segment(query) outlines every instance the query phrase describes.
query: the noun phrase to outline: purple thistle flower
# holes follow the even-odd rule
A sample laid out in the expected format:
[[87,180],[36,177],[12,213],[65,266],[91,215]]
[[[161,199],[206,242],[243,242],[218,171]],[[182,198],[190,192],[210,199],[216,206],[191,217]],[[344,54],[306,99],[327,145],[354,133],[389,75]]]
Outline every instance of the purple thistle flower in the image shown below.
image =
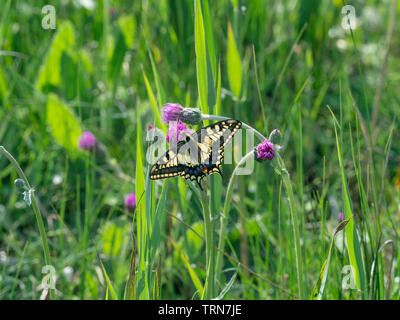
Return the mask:
[[278,145],[273,144],[269,139],[266,139],[256,147],[257,153],[257,160],[273,160],[275,156],[275,151],[281,149],[282,147]]
[[128,211],[133,212],[135,211],[136,207],[136,194],[134,193],[129,193],[125,198],[125,206]]
[[170,124],[167,133],[166,139],[168,143],[177,142],[182,141],[185,137],[187,133],[189,135],[193,133],[193,130],[192,130],[186,126],[183,122],[179,120],[178,122],[174,121]]
[[148,126],[147,130],[150,131],[155,127],[151,124],[149,125]]
[[83,131],[83,132],[78,142],[79,146],[82,150],[92,150],[94,147],[96,143],[96,139],[94,135],[91,132],[87,131]]
[[339,221],[342,222],[344,218],[344,214],[341,212],[339,212],[338,217]]
[[171,121],[175,121],[179,120],[181,114],[184,108],[179,104],[175,103],[166,103],[163,107],[161,112],[162,114],[162,120],[166,123],[168,124]]
[[267,139],[257,146],[257,158],[263,160],[267,160],[265,159],[271,160],[274,158],[275,154],[275,153],[272,142],[269,141],[269,139]]

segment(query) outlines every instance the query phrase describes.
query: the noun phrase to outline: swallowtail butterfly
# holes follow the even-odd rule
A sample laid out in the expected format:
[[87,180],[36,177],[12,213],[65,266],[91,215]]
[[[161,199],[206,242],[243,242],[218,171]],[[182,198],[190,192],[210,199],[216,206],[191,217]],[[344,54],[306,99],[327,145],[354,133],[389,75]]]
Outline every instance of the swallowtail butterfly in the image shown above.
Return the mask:
[[200,182],[206,176],[215,173],[221,174],[220,167],[224,157],[224,147],[230,142],[232,138],[241,127],[242,123],[237,120],[230,119],[218,122],[205,127],[190,135],[186,135],[185,139],[172,146],[169,150],[154,163],[150,172],[150,179],[154,180],[174,177],[179,176],[192,181],[196,181],[202,190]]

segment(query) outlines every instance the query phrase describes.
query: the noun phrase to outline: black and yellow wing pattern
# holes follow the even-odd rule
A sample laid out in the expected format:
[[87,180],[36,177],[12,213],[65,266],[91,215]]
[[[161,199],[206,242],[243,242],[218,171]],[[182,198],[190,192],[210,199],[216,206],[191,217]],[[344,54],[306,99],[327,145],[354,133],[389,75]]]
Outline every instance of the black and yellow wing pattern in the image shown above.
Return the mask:
[[220,167],[224,157],[224,147],[230,142],[232,138],[241,127],[242,123],[238,120],[228,119],[210,125],[201,129],[190,135],[187,135],[185,139],[173,146],[162,156],[154,163],[150,171],[150,179],[154,180],[174,177],[179,176],[192,181],[196,181],[202,190],[200,182],[204,177],[213,173],[217,173],[221,174]]

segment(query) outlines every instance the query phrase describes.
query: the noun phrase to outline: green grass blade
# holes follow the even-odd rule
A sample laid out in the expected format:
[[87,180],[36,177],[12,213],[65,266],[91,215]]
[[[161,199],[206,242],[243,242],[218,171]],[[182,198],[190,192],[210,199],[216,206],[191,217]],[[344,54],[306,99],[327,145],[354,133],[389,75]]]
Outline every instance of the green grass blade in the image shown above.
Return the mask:
[[1,105],[5,104],[8,91],[7,81],[6,80],[4,76],[1,65],[0,66],[0,105]]
[[[137,122],[136,169],[136,197],[137,201],[136,216],[137,248],[138,252],[137,258],[138,264],[137,262],[138,269],[136,285],[138,286],[136,291],[140,298],[148,299],[148,283],[146,273],[146,249],[148,238],[148,230],[146,216],[146,209],[145,198],[141,199],[144,194],[145,196],[145,178],[143,170],[143,156],[141,120],[139,109],[137,115]],[[142,290],[139,290],[139,286]]]
[[114,288],[107,273],[105,268],[102,262],[99,257],[100,264],[104,275],[106,279],[107,286],[106,291],[106,300],[110,299],[109,298],[109,294],[111,295],[111,299],[114,300],[118,300],[118,297]]
[[231,89],[236,98],[239,99],[241,94],[242,88],[242,66],[240,57],[236,42],[234,36],[231,25],[232,24],[228,23],[228,37],[227,54],[227,58],[228,78]]
[[221,67],[221,63],[219,63],[218,68],[217,86],[216,103],[215,115],[216,115],[220,116],[222,111],[221,102]]
[[214,39],[212,30],[212,23],[209,6],[208,0],[203,0],[201,1],[202,5],[202,9],[204,19],[204,23],[206,39],[206,43],[208,51],[208,55],[213,77],[215,77],[216,73],[216,59],[214,43]]
[[142,66],[143,80],[144,78],[144,80],[150,102],[151,107],[154,115],[155,116],[156,126],[161,129],[164,128],[164,124],[161,121],[159,112],[160,112],[157,102],[150,84],[147,76]]
[[334,242],[336,236],[338,232],[345,228],[345,227],[349,221],[350,220],[343,220],[336,229],[333,236],[332,237],[331,244],[329,249],[328,258],[325,260],[321,269],[320,275],[318,281],[315,286],[311,296],[310,299],[313,300],[321,300],[324,290],[328,273]]
[[157,91],[159,107],[160,106],[165,102],[165,94],[164,89],[160,80],[159,73],[158,73],[156,65],[154,61],[153,55],[147,42],[147,38],[146,40],[146,44],[149,57],[151,64],[152,69]]
[[364,266],[362,257],[361,252],[361,248],[357,232],[356,226],[354,222],[352,204],[348,187],[346,175],[344,169],[340,144],[336,125],[337,121],[335,116],[331,109],[328,107],[334,120],[334,125],[336,140],[338,158],[341,172],[342,186],[343,193],[344,205],[345,218],[349,220],[348,226],[346,229],[346,242],[348,250],[349,257],[351,265],[355,273],[355,282],[358,290],[360,290],[364,298],[366,291],[366,280]]
[[206,42],[204,24],[201,2],[200,0],[195,0],[195,43],[196,59],[197,81],[199,97],[202,112],[205,114],[209,114],[208,95],[208,88],[207,61]]
[[229,291],[233,285],[236,280],[238,273],[238,271],[237,270],[233,276],[232,276],[230,280],[227,284],[223,289],[219,295],[214,299],[212,300],[222,300]]
[[203,291],[204,289],[202,284],[199,278],[196,273],[193,269],[185,253],[178,245],[178,244],[171,240],[173,245],[175,249],[179,251],[180,255],[180,256],[186,267],[189,273],[191,279],[197,291],[199,292],[200,296],[203,296]]

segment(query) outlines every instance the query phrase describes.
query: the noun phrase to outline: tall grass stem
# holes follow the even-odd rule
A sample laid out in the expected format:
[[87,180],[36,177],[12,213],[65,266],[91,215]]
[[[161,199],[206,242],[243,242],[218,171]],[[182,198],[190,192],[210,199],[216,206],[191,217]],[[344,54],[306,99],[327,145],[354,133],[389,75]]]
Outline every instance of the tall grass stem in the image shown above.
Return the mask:
[[207,191],[203,190],[200,199],[202,204],[203,212],[204,224],[204,228],[206,243],[206,280],[202,298],[207,300],[215,297],[215,281],[214,270],[215,266],[214,264],[213,235],[213,226],[209,201]]
[[[45,265],[51,265],[50,255],[45,228],[41,214],[37,204],[36,197],[34,193],[34,189],[31,186],[26,176],[16,159],[2,146],[0,146],[0,153],[4,155],[11,163],[14,167],[20,177],[24,182],[26,186],[31,194],[31,202],[36,219],[42,243],[45,261]],[[50,298],[54,300],[54,290],[50,290]]]

